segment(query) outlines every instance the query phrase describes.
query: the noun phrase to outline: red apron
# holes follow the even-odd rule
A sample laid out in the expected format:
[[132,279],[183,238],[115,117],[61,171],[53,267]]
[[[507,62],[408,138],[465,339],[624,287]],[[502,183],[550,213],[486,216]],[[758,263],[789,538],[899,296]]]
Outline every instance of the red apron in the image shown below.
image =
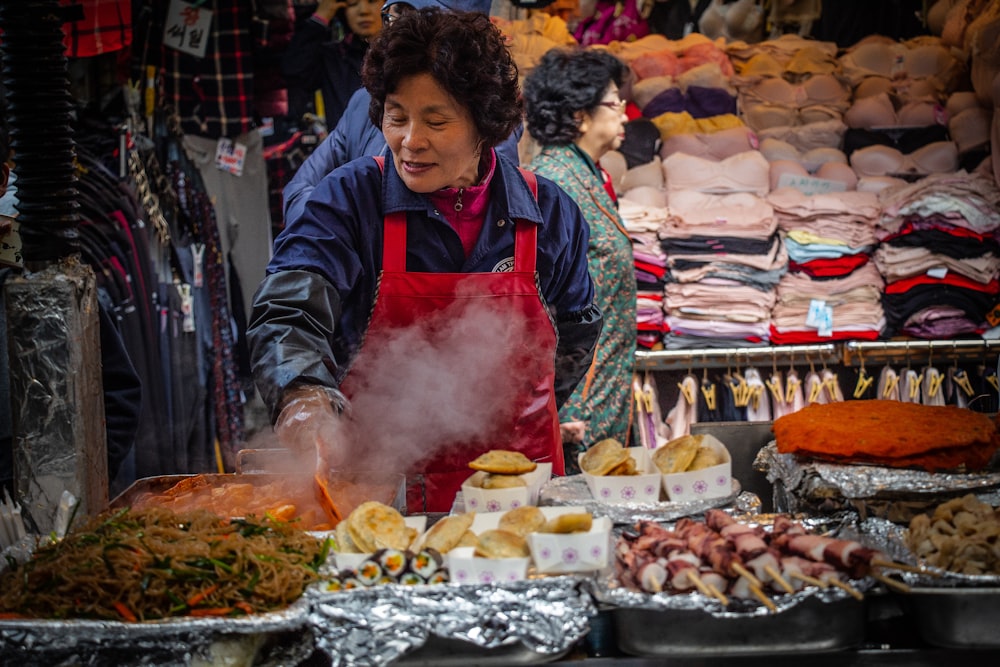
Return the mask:
[[[529,223],[516,224],[513,272],[469,273],[407,273],[406,268],[406,218],[403,212],[387,215],[384,221],[383,265],[373,309],[365,335],[365,342],[392,335],[402,328],[417,329],[432,342],[445,336],[438,316],[444,310],[455,311],[455,325],[464,312],[485,307],[508,322],[522,323],[523,334],[506,338],[507,350],[487,350],[491,356],[498,354],[519,388],[503,414],[508,423],[484,425],[483,437],[475,441],[441,441],[433,452],[407,469],[407,508],[409,512],[448,512],[462,483],[473,471],[468,468],[469,461],[490,449],[509,449],[522,452],[532,460],[552,462],[554,474],[563,474],[564,468],[554,391],[556,332],[538,290],[535,273],[537,225]],[[372,346],[363,342],[340,388],[349,399],[358,388],[367,386],[366,376],[380,366],[374,354],[366,353]],[[471,402],[490,397],[490,387],[467,387]],[[463,383],[463,368],[450,365],[449,382]]]

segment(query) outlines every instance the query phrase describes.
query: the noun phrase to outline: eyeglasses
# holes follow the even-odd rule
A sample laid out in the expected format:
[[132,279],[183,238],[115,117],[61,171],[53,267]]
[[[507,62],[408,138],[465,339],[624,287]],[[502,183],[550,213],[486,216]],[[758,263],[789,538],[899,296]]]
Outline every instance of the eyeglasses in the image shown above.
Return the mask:
[[404,14],[413,9],[412,6],[404,2],[396,2],[380,12],[380,14],[383,26],[388,26]]
[[598,102],[598,106],[602,106],[608,108],[617,113],[623,113],[626,107],[626,101],[622,100],[619,100],[615,102],[607,101]]

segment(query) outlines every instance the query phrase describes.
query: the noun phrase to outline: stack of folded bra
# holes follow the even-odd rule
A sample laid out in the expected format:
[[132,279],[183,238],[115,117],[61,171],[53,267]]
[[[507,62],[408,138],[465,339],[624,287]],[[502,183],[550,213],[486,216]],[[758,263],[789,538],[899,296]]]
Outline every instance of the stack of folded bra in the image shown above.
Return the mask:
[[773,206],[789,258],[789,269],[777,286],[777,298],[772,313],[771,341],[778,344],[811,343],[856,339],[873,340],[878,338],[886,324],[882,308],[882,278],[869,260],[876,245],[875,227],[880,215],[878,196],[870,192],[852,191],[828,194],[807,195],[792,187],[784,187],[769,193],[768,202]]
[[963,172],[933,175],[909,185],[884,190],[878,194],[883,211],[875,232],[881,243],[875,255],[875,263],[887,283],[883,303],[886,311],[888,335],[903,334],[921,338],[950,338],[956,336],[982,334],[987,327],[985,314],[996,304],[1000,293],[1000,190],[989,175]]
[[669,273],[664,292],[666,318],[670,329],[665,346],[671,349],[741,345],[761,345],[766,343],[777,282],[786,269],[787,257],[779,237],[773,209],[765,200],[769,187],[769,165],[759,151],[749,150],[718,161],[679,152],[672,153],[662,162],[668,199],[668,218],[658,231],[661,246],[668,258]]

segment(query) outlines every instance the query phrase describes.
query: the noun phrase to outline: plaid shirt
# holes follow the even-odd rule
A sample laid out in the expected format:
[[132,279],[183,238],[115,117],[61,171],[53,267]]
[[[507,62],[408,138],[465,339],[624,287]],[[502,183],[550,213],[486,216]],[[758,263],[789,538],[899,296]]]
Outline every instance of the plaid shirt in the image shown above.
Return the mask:
[[[256,18],[254,0],[208,0],[200,6],[212,12],[211,27],[207,35],[205,56],[201,58],[166,46],[161,46],[164,92],[165,98],[178,113],[185,133],[213,138],[234,137],[247,132],[255,127],[253,50],[265,41],[267,23]],[[152,36],[161,39],[163,33],[161,28]],[[163,2],[164,11],[169,3]]]
[[123,49],[132,43],[132,11],[131,0],[60,0],[60,6],[75,5],[82,5],[84,18],[78,21],[68,22],[63,25],[64,42],[67,57],[90,57]]

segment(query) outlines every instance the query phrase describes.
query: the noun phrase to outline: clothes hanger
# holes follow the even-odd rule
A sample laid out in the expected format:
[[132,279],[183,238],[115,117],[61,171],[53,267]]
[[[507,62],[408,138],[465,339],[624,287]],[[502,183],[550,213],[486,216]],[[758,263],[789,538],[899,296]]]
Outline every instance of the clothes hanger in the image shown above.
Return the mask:
[[[705,400],[707,406],[709,410],[716,410],[717,402],[716,385],[709,378],[707,365],[704,365],[703,368],[703,374],[700,389]],[[707,358],[703,360],[703,364],[707,363]]]

